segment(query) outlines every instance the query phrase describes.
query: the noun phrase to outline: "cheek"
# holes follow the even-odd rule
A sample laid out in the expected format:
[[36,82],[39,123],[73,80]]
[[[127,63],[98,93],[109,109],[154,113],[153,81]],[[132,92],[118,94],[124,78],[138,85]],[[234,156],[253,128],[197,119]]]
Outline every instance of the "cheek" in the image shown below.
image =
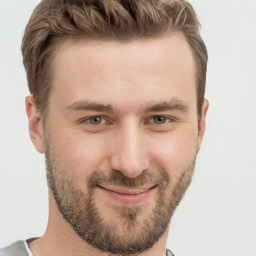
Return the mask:
[[99,141],[100,138],[96,138],[92,136],[87,137],[85,136],[80,136],[79,134],[75,134],[71,132],[64,132],[59,130],[58,134],[59,135],[55,134],[54,139],[51,140],[51,145],[53,149],[55,157],[58,162],[58,165],[61,170],[71,173],[75,176],[79,177],[79,179],[85,179],[89,174],[97,169],[97,167],[102,160],[104,153],[103,147]]
[[170,176],[171,180],[175,180],[179,178],[182,173],[188,166],[192,164],[195,159],[197,146],[197,137],[195,132],[189,132],[183,133],[176,132],[171,134],[161,139],[158,138],[158,142],[155,141],[152,145],[155,145],[154,149],[151,153],[153,161],[159,165],[162,168],[166,170]]

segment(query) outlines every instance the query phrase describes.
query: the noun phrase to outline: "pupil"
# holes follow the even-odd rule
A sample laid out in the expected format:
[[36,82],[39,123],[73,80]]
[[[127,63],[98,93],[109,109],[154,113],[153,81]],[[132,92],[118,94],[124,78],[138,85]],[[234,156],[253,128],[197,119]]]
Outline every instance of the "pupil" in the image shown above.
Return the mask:
[[93,117],[90,119],[90,123],[94,125],[100,124],[101,122],[101,117]]
[[166,119],[165,117],[161,116],[158,116],[154,117],[154,119],[155,123],[160,124],[165,123]]

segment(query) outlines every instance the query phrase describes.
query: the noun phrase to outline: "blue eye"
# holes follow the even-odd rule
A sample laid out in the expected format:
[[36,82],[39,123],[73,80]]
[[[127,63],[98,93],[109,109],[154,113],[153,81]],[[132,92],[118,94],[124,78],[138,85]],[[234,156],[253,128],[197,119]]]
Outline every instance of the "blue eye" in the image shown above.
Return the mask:
[[168,118],[164,116],[156,116],[154,117],[153,118],[153,123],[158,124],[164,124],[170,121],[170,118]]

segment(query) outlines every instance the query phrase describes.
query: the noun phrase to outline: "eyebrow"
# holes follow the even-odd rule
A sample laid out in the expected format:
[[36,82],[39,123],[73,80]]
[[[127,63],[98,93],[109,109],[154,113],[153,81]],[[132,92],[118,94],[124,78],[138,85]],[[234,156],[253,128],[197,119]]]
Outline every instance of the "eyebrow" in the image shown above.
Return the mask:
[[77,111],[84,111],[89,110],[103,112],[114,112],[114,108],[109,104],[102,104],[93,102],[85,101],[79,101],[75,102],[66,108],[66,110]]
[[[152,103],[147,103],[148,106],[144,107],[141,108],[140,111],[145,112],[158,112],[170,110],[177,110],[185,113],[188,112],[189,108],[182,100],[175,98],[170,99],[172,100],[156,103],[152,105]],[[88,101],[84,100],[86,101],[79,101],[75,102],[66,108],[66,110],[75,111],[88,111],[88,110],[100,112],[110,112],[108,113],[119,112],[110,104],[104,104],[93,102]]]
[[170,110],[177,110],[186,113],[189,111],[189,108],[187,104],[181,100],[176,98],[172,98],[171,100],[162,102],[161,103],[157,103],[153,105],[146,107],[145,110],[147,112],[158,112]]

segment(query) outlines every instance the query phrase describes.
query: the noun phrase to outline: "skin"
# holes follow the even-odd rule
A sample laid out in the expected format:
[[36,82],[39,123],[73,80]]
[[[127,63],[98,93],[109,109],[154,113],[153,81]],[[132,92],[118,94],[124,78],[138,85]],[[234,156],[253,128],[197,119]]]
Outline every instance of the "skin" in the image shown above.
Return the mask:
[[[198,118],[196,93],[195,65],[192,52],[184,37],[181,33],[176,32],[161,38],[142,40],[136,40],[126,43],[111,41],[70,41],[61,47],[54,61],[54,77],[49,102],[49,106],[45,129],[43,129],[41,117],[36,107],[32,96],[26,97],[26,108],[29,121],[29,130],[31,139],[38,152],[45,153],[45,137],[49,137],[57,159],[65,170],[73,170],[68,174],[80,181],[78,185],[86,196],[87,190],[83,185],[87,178],[96,170],[100,173],[105,174],[110,170],[117,170],[129,178],[139,177],[143,173],[153,173],[160,168],[165,169],[171,182],[169,188],[170,192],[177,183],[182,171],[195,157],[199,151],[205,130],[205,122],[208,106],[208,101],[204,100],[201,119]],[[34,256],[63,255],[97,255],[102,256],[110,254],[99,251],[83,241],[63,218],[58,209],[51,191],[49,189],[49,220],[46,232],[42,237],[30,243],[29,246]],[[118,231],[119,214],[115,210],[123,204],[110,199],[105,193],[98,189],[95,193],[95,200],[97,208],[105,220],[109,219],[115,223]],[[168,232],[166,231],[152,249],[139,255],[142,256],[164,256]],[[147,199],[139,204],[144,210],[141,214],[141,218],[147,218],[155,203],[157,196],[157,188]],[[83,108],[88,102],[97,104],[112,105],[112,111],[105,111],[104,109],[90,110]],[[101,123],[96,125],[91,124],[91,116],[103,116]],[[167,117],[163,123],[159,124],[155,122],[154,116]],[[151,109],[157,104],[162,106],[166,103],[173,106],[167,108]]]

